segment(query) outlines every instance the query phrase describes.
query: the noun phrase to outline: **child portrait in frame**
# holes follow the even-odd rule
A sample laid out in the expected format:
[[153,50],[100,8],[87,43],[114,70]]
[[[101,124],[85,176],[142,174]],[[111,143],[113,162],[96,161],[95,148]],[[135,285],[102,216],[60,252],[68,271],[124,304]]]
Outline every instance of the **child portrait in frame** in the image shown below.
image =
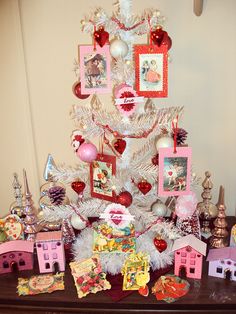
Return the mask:
[[106,45],[102,47],[97,46],[95,50],[93,46],[79,46],[80,62],[81,89],[82,94],[107,93],[109,93],[111,89],[110,66],[110,58],[109,47],[110,46]]
[[178,152],[174,153],[173,148],[159,148],[159,175],[158,194],[165,196],[175,196],[188,194],[190,192],[191,170],[190,165],[191,167],[191,148],[187,147],[177,147],[177,151]]
[[111,179],[114,174],[115,176],[116,170],[116,157],[114,156],[106,155],[102,154],[98,154],[97,158],[91,163],[90,168],[90,174],[91,196],[94,197],[99,198],[110,201],[114,201],[115,199],[115,192],[112,190],[111,185]]
[[154,46],[143,46],[137,45],[139,46],[135,46],[135,59],[136,89],[137,93],[141,96],[148,97],[167,97],[167,78],[168,74],[167,49],[166,44],[160,47]]

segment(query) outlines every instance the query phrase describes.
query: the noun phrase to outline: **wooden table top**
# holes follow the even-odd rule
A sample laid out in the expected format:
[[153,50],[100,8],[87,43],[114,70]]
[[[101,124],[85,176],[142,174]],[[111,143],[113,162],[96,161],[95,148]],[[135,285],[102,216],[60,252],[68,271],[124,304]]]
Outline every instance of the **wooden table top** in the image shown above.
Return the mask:
[[[150,293],[147,298],[141,296],[135,292],[118,302],[114,302],[104,291],[96,294],[91,294],[82,299],[78,299],[72,276],[71,276],[68,264],[65,273],[65,290],[53,292],[52,294],[41,294],[33,296],[23,296],[19,297],[16,292],[17,282],[17,277],[30,277],[34,271],[26,271],[19,274],[6,274],[0,276],[0,284],[1,288],[0,297],[0,314],[19,313],[34,313],[38,314],[73,313],[150,313],[207,313],[236,313],[236,282],[207,276],[208,264],[204,259],[203,275],[201,280],[197,280],[187,279],[190,284],[190,290],[188,294],[173,303],[168,304],[163,301],[157,301],[154,295]],[[151,288],[154,283],[150,283]]]

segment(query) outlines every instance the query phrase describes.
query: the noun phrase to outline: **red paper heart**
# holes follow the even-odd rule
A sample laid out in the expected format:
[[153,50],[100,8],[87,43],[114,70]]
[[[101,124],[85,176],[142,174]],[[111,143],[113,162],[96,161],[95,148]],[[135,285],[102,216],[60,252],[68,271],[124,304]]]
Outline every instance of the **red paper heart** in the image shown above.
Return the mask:
[[[128,111],[128,112],[132,110],[134,108],[135,104],[133,103],[125,103],[127,104],[122,104],[120,105],[124,111]],[[124,92],[123,92],[120,98],[133,98],[134,96],[134,94],[128,91]]]
[[161,28],[160,28],[156,29],[157,30],[151,32],[151,36],[152,42],[160,47],[161,46],[164,39],[164,38],[168,37],[168,36],[167,32],[163,31],[163,29]]
[[145,195],[151,190],[152,186],[149,182],[142,180],[144,181],[139,182],[138,185],[139,190]]
[[116,211],[117,210],[112,210],[111,212],[110,210],[111,218],[112,222],[113,222],[117,225],[119,225],[122,220],[122,218],[120,218],[116,217],[112,218],[112,214],[117,215],[123,214],[124,213],[118,210]]
[[117,139],[114,143],[113,145],[116,151],[120,154],[122,154],[124,151],[126,147],[126,141],[122,139]]
[[86,184],[84,182],[80,181],[75,181],[77,182],[72,182],[71,185],[72,188],[77,194],[81,194],[85,188],[86,186]]
[[169,171],[168,174],[170,176],[174,173],[171,171]]
[[109,40],[109,33],[105,31],[103,27],[102,26],[99,30],[94,32],[94,37],[95,41],[99,44],[100,47],[103,47]]

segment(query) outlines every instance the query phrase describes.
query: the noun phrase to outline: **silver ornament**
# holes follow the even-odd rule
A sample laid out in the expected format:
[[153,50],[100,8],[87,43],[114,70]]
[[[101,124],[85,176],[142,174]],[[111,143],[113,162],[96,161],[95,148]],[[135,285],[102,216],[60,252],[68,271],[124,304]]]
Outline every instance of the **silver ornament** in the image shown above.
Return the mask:
[[152,204],[151,209],[151,210],[153,214],[154,215],[158,217],[165,217],[167,213],[167,209],[168,210],[166,205],[159,200],[156,201],[156,202]]
[[111,56],[115,58],[122,57],[122,58],[126,56],[128,53],[129,48],[128,47],[127,43],[120,39],[114,39],[110,44],[110,52]]
[[86,221],[83,221],[75,212],[73,215],[72,213],[71,220],[71,224],[73,228],[77,230],[81,230],[85,228],[86,226]]
[[174,146],[174,142],[173,138],[168,135],[164,135],[157,139],[156,143],[155,143],[157,151],[161,148],[165,148],[172,147]]

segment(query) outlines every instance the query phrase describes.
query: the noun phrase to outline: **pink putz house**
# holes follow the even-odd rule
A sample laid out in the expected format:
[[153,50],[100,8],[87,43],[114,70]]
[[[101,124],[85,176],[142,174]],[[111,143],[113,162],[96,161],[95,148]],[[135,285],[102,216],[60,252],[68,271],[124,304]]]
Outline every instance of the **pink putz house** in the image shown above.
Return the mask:
[[190,233],[189,235],[183,237],[179,239],[175,240],[172,250],[175,252],[175,265],[174,272],[176,276],[179,276],[182,270],[184,270],[186,274],[186,277],[190,278],[201,279],[202,273],[202,268],[203,258],[206,254],[207,245]]
[[209,262],[209,268],[208,272],[209,276],[212,276],[222,278],[227,278],[231,280],[236,281],[236,247],[224,247],[226,248],[212,249],[210,250],[207,257],[207,261]]
[[30,241],[22,240],[13,240],[15,241],[10,241],[0,244],[0,274],[8,273],[14,271],[14,270],[18,271],[27,270],[33,269],[33,259],[34,243]]
[[44,273],[53,272],[56,270],[61,271],[65,271],[65,256],[64,247],[62,239],[62,231],[52,231],[50,232],[41,232],[37,233],[36,240],[36,247],[39,267],[40,273]]

